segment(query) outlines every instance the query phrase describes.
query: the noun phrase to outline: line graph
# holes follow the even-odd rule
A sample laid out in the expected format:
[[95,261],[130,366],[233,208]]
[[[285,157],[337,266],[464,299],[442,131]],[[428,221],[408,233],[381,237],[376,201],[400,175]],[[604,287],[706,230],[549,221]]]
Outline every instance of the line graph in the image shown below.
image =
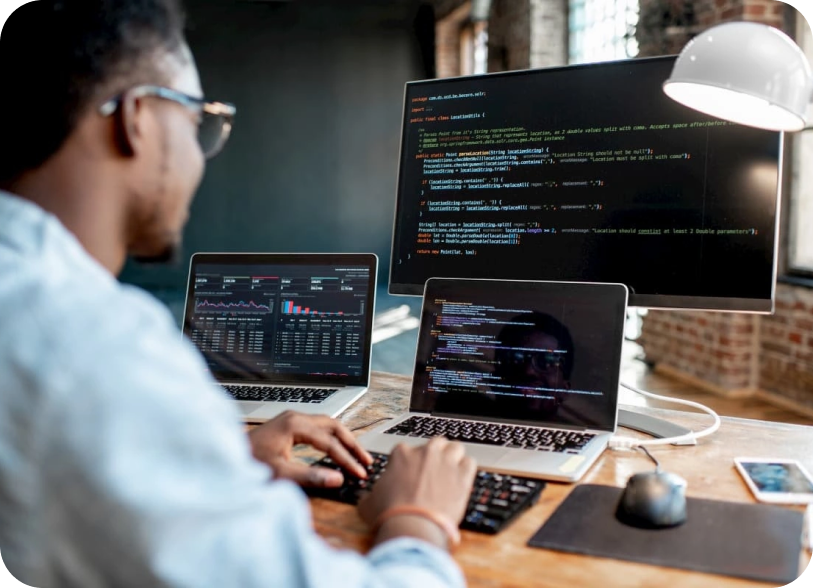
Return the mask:
[[198,299],[195,303],[195,312],[258,312],[267,313],[272,311],[270,305],[258,303],[252,300],[245,301],[241,300],[237,302],[212,302],[207,299]]

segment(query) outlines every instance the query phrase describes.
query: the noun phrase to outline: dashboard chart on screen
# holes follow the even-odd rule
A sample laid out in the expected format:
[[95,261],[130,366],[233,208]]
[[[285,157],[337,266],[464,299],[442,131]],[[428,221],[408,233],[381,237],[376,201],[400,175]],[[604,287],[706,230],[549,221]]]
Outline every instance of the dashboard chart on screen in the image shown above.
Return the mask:
[[365,360],[366,326],[369,321],[372,277],[370,267],[335,265],[240,265],[197,264],[190,291],[194,305],[188,303],[187,327],[185,332],[206,357],[213,372],[235,370],[268,375],[301,374],[343,377],[360,375]]
[[630,304],[639,306],[771,311],[774,288],[778,190],[780,182],[781,134],[719,121],[681,106],[664,95],[660,86],[668,77],[675,58],[666,57],[412,82],[406,84],[400,165],[389,288],[393,294],[420,294],[429,277],[454,277],[622,282],[630,289]]

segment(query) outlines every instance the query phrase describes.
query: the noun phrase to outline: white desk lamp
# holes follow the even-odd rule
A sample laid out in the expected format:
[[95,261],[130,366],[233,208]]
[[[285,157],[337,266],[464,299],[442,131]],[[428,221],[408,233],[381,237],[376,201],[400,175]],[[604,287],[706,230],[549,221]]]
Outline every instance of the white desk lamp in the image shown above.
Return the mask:
[[744,125],[778,131],[800,131],[808,124],[806,112],[813,95],[813,71],[803,52],[792,39],[777,29],[766,25],[748,22],[732,22],[713,27],[698,35],[685,46],[674,65],[671,76],[663,85],[664,92],[671,98],[691,108],[710,115]]
[[[664,92],[671,98],[697,111],[740,124],[776,131],[799,131],[807,126],[806,110],[813,97],[813,71],[803,52],[790,37],[770,26],[747,22],[734,22],[715,26],[700,34],[684,47],[674,65],[671,76],[663,85]],[[696,407],[708,412],[716,419],[714,425],[696,434],[658,419],[623,411],[624,426],[648,432],[662,439],[647,441],[624,437],[612,437],[610,447],[631,447],[671,443],[680,444],[693,444],[695,439],[713,433],[720,424],[719,416],[705,407],[691,403]],[[660,398],[623,383],[623,386],[649,397]]]

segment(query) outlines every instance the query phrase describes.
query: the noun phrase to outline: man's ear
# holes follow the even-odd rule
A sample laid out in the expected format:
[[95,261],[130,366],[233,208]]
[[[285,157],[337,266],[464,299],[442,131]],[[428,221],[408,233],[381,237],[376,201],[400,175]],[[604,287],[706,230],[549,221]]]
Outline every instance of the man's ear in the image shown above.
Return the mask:
[[117,146],[123,156],[131,157],[140,152],[143,144],[143,123],[141,119],[143,115],[143,101],[139,98],[134,97],[132,93],[126,91],[122,96],[119,106],[114,115],[115,119],[115,137]]

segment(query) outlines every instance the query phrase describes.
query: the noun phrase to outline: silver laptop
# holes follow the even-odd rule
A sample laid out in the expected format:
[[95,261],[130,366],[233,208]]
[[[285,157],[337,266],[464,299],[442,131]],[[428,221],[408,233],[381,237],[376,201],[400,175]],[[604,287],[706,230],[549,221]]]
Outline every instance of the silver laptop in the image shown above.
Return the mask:
[[619,377],[628,288],[620,284],[432,278],[425,287],[409,412],[360,437],[360,443],[369,450],[388,453],[399,443],[417,445],[438,434],[465,443],[467,452],[484,469],[557,481],[578,481],[604,450],[617,425]]
[[302,253],[195,253],[191,259],[183,328],[184,333],[202,353],[214,377],[236,399],[246,422],[262,422],[290,409],[306,413],[336,416],[361,396],[369,386],[373,320],[378,259],[374,254]]

